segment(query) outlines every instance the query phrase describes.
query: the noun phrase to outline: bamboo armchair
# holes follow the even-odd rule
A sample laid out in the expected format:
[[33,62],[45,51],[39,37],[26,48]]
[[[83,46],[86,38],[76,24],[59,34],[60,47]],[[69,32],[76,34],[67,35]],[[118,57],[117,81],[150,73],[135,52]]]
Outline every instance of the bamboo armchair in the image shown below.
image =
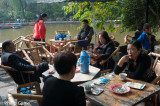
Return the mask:
[[[152,84],[159,85],[160,87],[160,62],[159,57],[160,59],[160,54],[155,53],[151,52],[147,55],[151,56],[155,56],[157,58],[155,60],[152,68],[153,68],[155,72],[157,77],[151,82]],[[160,94],[155,94],[155,99],[154,97],[155,101],[155,106],[159,106],[157,105],[158,103],[158,99],[160,99]],[[160,101],[159,100],[159,102],[160,102]]]
[[27,48],[31,48],[31,40],[29,39],[25,39],[24,37],[20,39],[23,41],[21,42],[24,42]]
[[10,94],[10,92],[7,96],[8,101],[10,106],[14,106],[18,105],[15,101],[14,99],[19,99],[19,100],[23,99],[32,100],[37,100],[39,104],[39,106],[41,106],[41,102],[39,101],[42,101],[42,95],[35,95],[21,94]]
[[[15,81],[14,78],[15,77],[11,75],[10,72],[17,72],[17,74],[21,73],[20,74],[19,78],[21,78],[23,82],[23,84],[19,84],[15,82],[17,85],[17,93],[21,93],[20,89],[21,91],[21,88],[25,88],[27,89],[25,90],[29,90],[36,89],[36,94],[41,95],[41,93],[40,84],[37,82],[31,82],[30,79],[30,75],[34,74],[34,71],[19,71],[13,68],[8,66],[0,65],[0,68],[4,69],[11,78]],[[30,82],[26,82],[24,78],[23,74],[28,74],[28,81]],[[29,85],[29,88],[27,88],[25,87],[28,87]]]
[[61,34],[70,34],[69,29],[68,31],[64,30],[57,30],[59,31],[55,31],[55,33],[56,35]]
[[51,52],[52,48],[53,47],[59,52],[57,53],[61,53],[62,50],[68,49],[71,43],[70,41],[60,41],[53,39],[48,40],[50,41],[50,46],[51,44],[50,49]]
[[124,43],[127,44],[132,40],[132,36],[128,35],[127,34],[124,38]]
[[24,49],[22,51],[25,56],[29,62],[33,65],[37,65],[44,61],[46,61],[51,64],[53,64],[53,60],[54,56],[43,46],[38,46],[36,47]]
[[151,56],[155,56],[157,58],[155,60],[152,68],[153,68],[156,74],[157,78],[152,81],[152,83],[160,86],[160,62],[159,57],[160,59],[160,54],[155,53],[151,52],[147,55]]
[[[117,47],[113,53],[105,60],[100,61],[100,66],[101,64],[103,68],[104,66],[104,62],[105,64],[108,60],[109,62],[109,59],[113,57],[115,55],[116,55],[117,52],[120,51],[120,47]],[[100,72],[102,75],[102,73],[111,72],[113,70],[109,69],[105,69]]]
[[27,40],[33,41],[33,34],[31,34],[26,36],[25,35],[25,39],[29,39]]
[[22,47],[23,43],[21,39],[25,37],[24,36],[20,36],[15,39],[11,41],[15,44],[16,48],[16,51],[18,51],[22,49]]

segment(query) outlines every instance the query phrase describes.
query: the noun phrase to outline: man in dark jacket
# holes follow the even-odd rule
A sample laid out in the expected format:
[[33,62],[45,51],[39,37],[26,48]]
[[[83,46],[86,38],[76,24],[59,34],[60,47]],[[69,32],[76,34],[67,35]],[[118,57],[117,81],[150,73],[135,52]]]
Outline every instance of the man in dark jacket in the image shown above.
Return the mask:
[[[44,62],[39,64],[39,65],[34,66],[32,65],[28,62],[19,56],[15,53],[16,49],[14,44],[11,40],[7,40],[2,43],[2,48],[3,50],[1,58],[2,64],[6,66],[9,66],[19,71],[32,71],[36,72],[34,74],[30,76],[30,81],[33,82],[38,81],[36,82],[41,82],[39,77],[41,77],[43,72],[47,70],[48,69],[49,69],[48,63]],[[18,72],[13,71],[9,71],[9,73],[10,73],[17,84],[22,84],[25,82],[23,82],[21,74]],[[29,78],[28,74],[23,74],[23,76],[26,84],[27,82],[28,84],[29,80],[28,78]]]
[[88,25],[88,20],[83,20],[83,27],[79,33],[78,32],[77,39],[80,40],[88,40],[88,45],[91,41],[92,37],[94,33],[93,28]]

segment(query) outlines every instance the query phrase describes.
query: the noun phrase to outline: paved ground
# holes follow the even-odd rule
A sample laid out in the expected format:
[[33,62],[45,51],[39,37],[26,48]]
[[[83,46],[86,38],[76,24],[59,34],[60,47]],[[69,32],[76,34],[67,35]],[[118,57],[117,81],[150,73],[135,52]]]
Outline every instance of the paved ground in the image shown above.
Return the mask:
[[[12,79],[6,74],[4,75],[0,75],[0,106],[9,106],[7,101],[6,97],[8,93],[16,93],[16,85]],[[24,104],[26,101],[29,105],[30,103],[30,106],[38,106],[38,105],[36,101],[32,101],[30,102],[25,100]],[[0,74],[3,73],[5,73],[5,70],[4,72],[1,68],[0,70]],[[40,85],[43,86],[43,83]],[[27,106],[29,106],[28,104]]]

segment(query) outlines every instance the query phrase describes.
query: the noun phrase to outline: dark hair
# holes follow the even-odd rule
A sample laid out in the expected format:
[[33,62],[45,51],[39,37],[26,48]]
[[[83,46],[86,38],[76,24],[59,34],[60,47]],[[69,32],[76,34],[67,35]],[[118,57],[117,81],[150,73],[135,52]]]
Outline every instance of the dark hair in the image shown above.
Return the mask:
[[143,27],[143,29],[149,29],[149,27],[151,27],[149,23],[145,23]]
[[138,30],[141,31],[142,31],[144,24],[142,23],[140,23],[137,27]]
[[40,15],[39,14],[37,18],[38,18],[36,22],[39,22],[39,20],[43,20],[44,17],[47,17],[47,15],[48,14],[44,13]]
[[140,41],[138,40],[133,40],[129,42],[128,45],[130,44],[136,47],[138,51],[139,50],[142,49],[142,45]]
[[103,31],[99,32],[99,36],[100,35],[107,41],[105,42],[110,42],[111,41],[110,37],[109,37],[107,32],[106,31]]
[[71,70],[74,65],[76,68],[77,58],[73,53],[69,52],[64,52],[59,54],[54,58],[53,62],[54,64],[54,66],[55,68],[58,73],[58,74],[62,75],[70,73]]
[[88,24],[89,23],[88,20],[85,19],[81,22],[84,22]]
[[6,47],[10,45],[12,42],[12,40],[7,40],[3,42],[2,45],[2,50],[5,51],[6,51]]

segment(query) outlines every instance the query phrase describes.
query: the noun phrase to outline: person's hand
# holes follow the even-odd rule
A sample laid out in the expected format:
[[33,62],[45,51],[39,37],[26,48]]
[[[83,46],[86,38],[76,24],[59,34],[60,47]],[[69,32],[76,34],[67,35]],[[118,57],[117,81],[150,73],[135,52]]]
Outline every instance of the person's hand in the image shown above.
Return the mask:
[[41,42],[43,42],[43,39],[41,39]]
[[38,65],[37,67],[36,65],[36,71],[40,70],[39,69]]
[[87,36],[85,39],[86,40],[88,40]]
[[94,54],[90,52],[87,53],[91,56],[89,57],[94,57]]
[[125,62],[128,62],[129,58],[129,57],[130,56],[126,55],[122,57],[119,61],[117,65],[120,67],[122,67]]
[[97,54],[93,56],[96,58],[94,59],[98,59],[104,54]]
[[129,57],[130,56],[126,55],[121,58],[123,63],[128,62],[129,58]]

